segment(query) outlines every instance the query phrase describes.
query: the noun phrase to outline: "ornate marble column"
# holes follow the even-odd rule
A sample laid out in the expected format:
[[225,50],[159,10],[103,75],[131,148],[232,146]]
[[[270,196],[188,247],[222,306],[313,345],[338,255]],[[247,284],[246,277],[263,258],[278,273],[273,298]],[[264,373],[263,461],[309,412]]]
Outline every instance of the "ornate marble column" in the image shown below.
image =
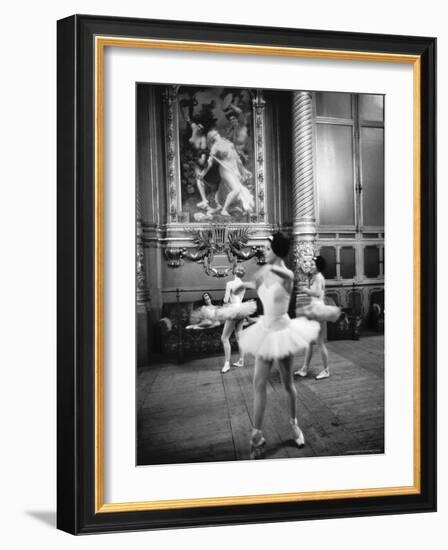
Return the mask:
[[142,233],[141,210],[141,206],[139,186],[138,184],[136,187],[136,293],[138,306],[146,306],[150,299],[150,293],[147,284],[145,266],[143,244]]
[[178,108],[178,92],[179,86],[175,85],[169,85],[164,94],[165,105],[166,129],[166,158],[167,188],[167,194],[169,210],[169,218],[168,223],[173,223],[177,222],[179,213],[181,209],[180,175],[179,160],[178,142],[177,138],[179,121],[178,120],[179,115]]
[[261,90],[257,90],[257,94],[253,101],[254,125],[255,163],[255,199],[256,205],[255,210],[258,214],[258,222],[265,222],[266,214],[265,172],[264,165],[265,152],[264,151],[264,112],[266,103],[262,96]]
[[150,338],[148,312],[150,303],[150,293],[147,284],[143,243],[142,234],[141,211],[139,185],[136,186],[136,298],[137,302],[136,306],[137,322],[137,367],[147,366],[149,360]]
[[312,96],[310,92],[296,91],[293,95],[292,109],[293,129],[293,187],[292,185],[294,259],[296,283],[296,306],[308,301],[307,296],[300,292],[300,286],[307,282],[312,260],[315,254],[316,225],[315,212],[315,186],[313,148],[313,127]]

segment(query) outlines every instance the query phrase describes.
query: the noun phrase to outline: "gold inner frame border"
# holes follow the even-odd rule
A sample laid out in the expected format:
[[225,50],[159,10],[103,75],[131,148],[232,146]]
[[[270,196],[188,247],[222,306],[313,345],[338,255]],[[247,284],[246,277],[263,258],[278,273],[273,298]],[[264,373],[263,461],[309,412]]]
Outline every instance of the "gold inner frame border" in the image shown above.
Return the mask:
[[[95,415],[94,428],[95,448],[94,484],[95,488],[94,505],[95,513],[102,513],[173,509],[325,500],[421,494],[421,395],[420,372],[421,368],[420,299],[421,243],[420,239],[421,199],[421,56],[388,53],[264,46],[206,42],[126,38],[111,36],[96,36],[94,43],[95,69],[95,172],[94,176],[95,196],[95,261],[94,292],[95,296],[94,381]],[[187,499],[112,503],[104,503],[104,53],[106,47],[158,49],[199,52],[244,54],[374,62],[404,63],[413,65],[413,244],[414,255],[413,276],[413,313],[414,317],[413,332],[414,337],[413,356],[413,456],[414,460],[413,485],[405,486],[291,493],[269,494]]]

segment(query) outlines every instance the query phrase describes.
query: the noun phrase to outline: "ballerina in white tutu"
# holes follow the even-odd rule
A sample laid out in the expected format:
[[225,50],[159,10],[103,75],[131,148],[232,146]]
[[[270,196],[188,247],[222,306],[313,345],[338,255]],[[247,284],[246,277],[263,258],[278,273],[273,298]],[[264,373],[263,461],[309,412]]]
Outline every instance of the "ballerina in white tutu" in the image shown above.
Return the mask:
[[221,325],[221,321],[217,320],[216,314],[219,306],[213,305],[209,292],[204,292],[202,296],[204,305],[192,312],[190,316],[190,324],[185,328],[188,330],[200,330],[209,329]]
[[[340,316],[341,312],[340,308],[336,306],[326,305],[324,301],[325,295],[325,279],[322,273],[325,268],[325,260],[320,256],[314,258],[314,263],[310,288],[302,288],[303,292],[311,297],[311,303],[297,311],[297,315],[302,315],[309,319],[319,321],[321,328],[317,342],[317,345],[320,350],[324,368],[316,377],[317,381],[330,377],[330,372],[328,365],[328,352],[323,339],[324,329],[324,322],[330,321],[333,322],[337,321]],[[307,375],[312,355],[313,349],[311,345],[306,352],[302,368],[293,373],[303,377]]]
[[281,233],[277,233],[272,238],[266,254],[267,265],[260,269],[251,283],[241,283],[246,288],[255,288],[263,304],[264,314],[257,323],[242,331],[240,338],[240,347],[243,353],[250,353],[255,356],[255,367],[253,384],[254,390],[254,411],[253,428],[250,441],[252,452],[252,456],[256,457],[265,440],[261,431],[267,396],[266,387],[271,367],[274,360],[278,361],[281,376],[288,400],[289,420],[296,444],[301,448],[306,442],[297,421],[297,395],[293,380],[292,359],[297,352],[308,349],[310,343],[317,339],[320,327],[318,323],[305,318],[291,319],[287,313],[293,288],[294,278],[293,273],[286,267],[283,259],[288,255],[290,240]]
[[[234,272],[234,279],[226,284],[226,290],[224,300],[224,304],[228,304],[228,311],[234,311],[235,315],[229,318],[225,321],[221,339],[224,348],[225,362],[221,372],[226,374],[230,369],[231,348],[230,339],[233,331],[239,347],[239,339],[244,323],[248,316],[255,312],[256,305],[253,300],[243,303],[245,289],[242,285],[242,278],[245,273],[245,269],[241,266],[237,266]],[[238,361],[233,365],[237,367],[244,367],[244,356],[239,348],[240,355]]]
[[245,319],[251,315],[256,311],[256,304],[254,300],[250,300],[246,302],[236,303],[229,303],[222,306],[213,305],[209,294],[206,291],[203,295],[204,305],[194,310],[190,316],[190,324],[185,328],[188,330],[201,330],[210,329],[223,324],[228,320]]

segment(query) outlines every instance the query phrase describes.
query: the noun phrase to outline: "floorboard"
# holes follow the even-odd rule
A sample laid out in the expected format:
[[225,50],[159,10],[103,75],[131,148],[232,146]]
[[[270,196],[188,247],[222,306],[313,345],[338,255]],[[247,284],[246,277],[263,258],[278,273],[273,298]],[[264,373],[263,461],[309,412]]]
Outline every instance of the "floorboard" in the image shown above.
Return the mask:
[[[193,360],[180,364],[166,362],[155,364],[139,370],[137,378],[137,461],[139,465],[235,460],[248,460],[250,456],[249,438],[252,427],[253,390],[252,385],[254,361],[248,358],[244,367],[232,369],[224,375],[220,372],[223,361],[221,356]],[[268,397],[263,429],[267,443],[262,458],[297,458],[321,456],[333,456],[384,452],[384,340],[382,336],[370,336],[356,341],[336,341],[328,343],[331,376],[323,381],[314,379],[322,367],[320,355],[314,352],[307,377],[294,377],[298,396],[298,419],[307,443],[301,450],[295,445],[288,420],[287,402],[277,366],[273,365],[268,386]],[[294,370],[300,368],[304,356],[296,356],[294,360]]]

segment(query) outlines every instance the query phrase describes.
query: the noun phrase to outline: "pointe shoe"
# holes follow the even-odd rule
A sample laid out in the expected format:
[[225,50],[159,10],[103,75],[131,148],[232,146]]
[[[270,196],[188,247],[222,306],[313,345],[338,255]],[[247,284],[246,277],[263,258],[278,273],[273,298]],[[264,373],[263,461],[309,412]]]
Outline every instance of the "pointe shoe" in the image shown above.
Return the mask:
[[221,373],[225,373],[229,371],[230,369],[230,364],[227,362],[226,362],[221,370]]
[[305,439],[302,430],[301,430],[296,422],[290,422],[293,433],[294,440],[297,446],[300,448],[304,447],[305,443]]
[[302,367],[302,368],[294,372],[294,375],[297,375],[301,377],[306,377],[308,373],[308,369],[306,367]]
[[254,429],[251,436],[250,441],[250,445],[251,449],[250,454],[251,459],[255,459],[260,457],[262,453],[263,448],[266,443],[266,441],[261,431],[261,430]]
[[244,367],[244,363],[242,358],[241,358],[236,362],[232,364],[236,367]]
[[328,369],[323,369],[315,378],[316,380],[320,380],[328,378],[330,375],[330,373]]

